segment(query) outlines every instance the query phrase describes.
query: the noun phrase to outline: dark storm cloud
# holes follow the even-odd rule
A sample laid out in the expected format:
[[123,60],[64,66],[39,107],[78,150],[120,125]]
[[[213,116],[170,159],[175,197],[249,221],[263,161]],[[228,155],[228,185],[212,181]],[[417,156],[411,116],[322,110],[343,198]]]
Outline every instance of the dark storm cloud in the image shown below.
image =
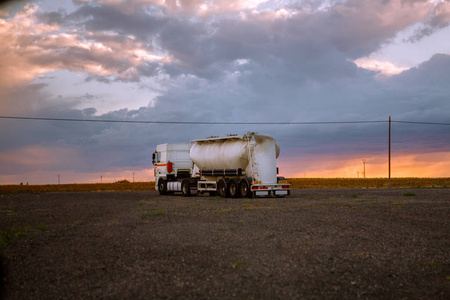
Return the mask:
[[444,28],[448,26],[450,22],[450,1],[443,1],[436,4],[433,8],[429,18],[425,21],[423,25],[415,31],[413,35],[408,38],[407,41],[412,43],[420,41],[423,38],[431,35],[440,29]]
[[[63,12],[52,12],[40,14],[42,21],[46,21],[50,24],[56,23],[75,28],[85,28],[89,33],[81,37],[96,42],[104,42],[108,39],[121,42],[129,36],[137,37],[152,52],[156,51],[171,58],[171,63],[162,64],[158,71],[163,71],[172,76],[191,74],[204,78],[217,79],[227,71],[227,65],[238,59],[248,59],[257,64],[266,65],[273,57],[279,62],[295,69],[297,77],[316,77],[319,81],[332,77],[339,77],[346,73],[354,73],[354,67],[346,60],[357,58],[371,53],[395,36],[397,32],[409,26],[420,19],[425,2],[380,1],[349,1],[337,3],[325,10],[304,10],[305,3],[290,6],[294,13],[287,17],[280,17],[270,10],[257,13],[245,12],[245,16],[226,14],[199,18],[191,15],[156,14],[138,4],[139,10],[123,11],[121,5],[116,6],[103,4],[90,5],[85,3],[68,15]],[[69,60],[79,58],[77,64],[81,65],[83,60],[97,62],[108,69],[125,72],[130,61],[114,59],[110,56],[94,56],[84,49],[76,48],[68,48],[52,59],[64,61],[64,65],[70,65]],[[154,70],[155,64],[150,68],[143,63],[132,76],[118,76],[115,80],[139,81],[140,77],[153,76],[158,73]],[[90,78],[98,78],[103,81],[110,81],[104,75],[90,74]],[[400,2],[402,8],[395,16],[389,12],[393,9],[399,8]],[[109,36],[103,32],[114,33]],[[321,5],[318,1],[311,4]],[[191,6],[181,1],[187,7]]]
[[111,31],[125,35],[132,35],[142,40],[146,40],[157,32],[168,21],[162,16],[151,15],[146,10],[134,10],[132,14],[128,14],[112,6],[104,5],[84,5],[79,7],[76,11],[70,14],[65,18],[65,22],[71,22],[76,26],[82,25],[86,30],[94,32],[99,31]]
[[[263,66],[272,56],[287,65],[301,67],[297,72],[304,72],[306,77],[313,76],[322,79],[332,76],[341,76],[341,72],[354,72],[354,67],[346,61],[350,58],[354,59],[371,53],[395,36],[397,32],[405,28],[417,20],[422,2],[406,2],[395,17],[390,12],[399,1],[347,1],[333,5],[328,10],[305,11],[301,5],[297,7],[290,6],[298,11],[290,17],[279,18],[271,12],[262,12],[258,14],[247,14],[244,19],[238,15],[226,15],[204,20],[189,16],[153,15],[144,10],[136,10],[131,13],[122,11],[117,7],[106,5],[82,5],[74,12],[64,18],[65,22],[72,22],[72,26],[85,28],[94,34],[86,38],[101,42],[95,35],[99,31],[115,32],[121,35],[132,35],[146,42],[152,51],[156,47],[173,59],[171,63],[161,66],[166,73],[172,76],[191,74],[205,78],[218,78],[224,71],[227,63],[240,59],[248,59]],[[155,72],[146,72],[146,67],[139,67],[144,72],[135,74],[132,80],[139,80],[140,76],[152,76]]]
[[[446,74],[449,57],[437,55],[417,68],[393,77],[387,82],[370,81],[370,73],[339,82],[328,82],[324,84],[303,84],[294,89],[281,78],[265,76],[263,71],[247,65],[235,66],[234,70],[241,73],[238,78],[229,77],[219,82],[212,82],[196,77],[188,77],[169,87],[166,93],[157,98],[156,107],[146,107],[136,110],[121,109],[99,116],[94,116],[95,110],[70,110],[50,108],[43,108],[38,115],[65,118],[110,119],[117,120],[194,121],[249,122],[277,122],[379,120],[387,120],[390,114],[396,120],[432,120],[442,122],[448,122],[447,112],[449,92],[445,90],[445,81],[428,87],[439,91],[434,94],[424,93],[420,94],[415,90],[426,83],[433,72],[436,80]],[[122,154],[115,159],[115,164],[119,165],[136,157],[143,159],[148,155],[147,151],[158,143],[184,141],[216,134],[239,133],[250,131],[264,132],[276,137],[285,150],[299,148],[305,153],[329,153],[331,146],[335,153],[366,150],[379,151],[384,150],[388,124],[324,125],[302,125],[280,126],[256,125],[208,126],[105,124],[77,123],[57,124],[38,125],[42,127],[42,135],[49,131],[56,132],[51,136],[44,137],[42,141],[52,141],[81,146],[87,150],[100,152],[104,149],[115,149],[110,151],[128,151],[125,149],[142,147],[146,149],[129,155]],[[430,127],[416,127],[395,125],[397,129],[403,129],[396,134],[421,134],[426,132]],[[33,144],[42,137],[35,134],[28,141]],[[448,133],[444,127],[436,131],[440,134]],[[265,87],[258,90],[257,86]]]
[[[291,82],[286,83],[283,78],[271,76],[268,70],[255,69],[251,66],[241,69],[236,66],[235,71],[242,71],[235,81],[231,78],[216,85],[194,77],[187,80],[181,85],[171,87],[164,96],[159,97],[155,109],[160,113],[158,117],[165,120],[184,120],[262,122],[344,121],[387,121],[390,115],[395,120],[433,120],[437,122],[448,122],[448,99],[450,94],[445,84],[448,73],[448,55],[436,56],[419,67],[382,81],[374,80],[372,72],[355,71],[355,76],[332,81],[307,82],[296,86]],[[232,126],[229,130],[238,132],[253,131],[266,132],[277,136],[284,147],[291,148],[313,149],[314,153],[329,153],[332,146],[334,153],[366,150],[379,151],[386,149],[387,123],[380,124],[330,125],[305,126],[301,125],[283,126],[264,126],[248,125]],[[448,134],[448,127],[433,128],[425,126],[403,125],[396,125],[397,134],[425,134],[431,130],[439,135]],[[172,132],[170,136],[173,140],[182,139],[185,133]],[[272,64],[271,74],[286,73],[284,69],[278,70],[276,65]],[[203,128],[204,136],[214,134],[213,130],[219,130],[215,128]],[[441,139],[435,141],[429,140],[431,148],[435,142],[443,146]],[[202,108],[197,110],[188,109],[192,107]],[[229,84],[233,89],[226,89]]]
[[46,12],[38,13],[37,12],[36,17],[40,22],[51,25],[64,25],[67,14],[64,10],[60,10],[58,11]]
[[448,90],[448,84],[450,81],[450,54],[434,54],[428,61],[422,63],[418,66],[404,72],[393,78],[392,82],[401,86],[408,86],[418,88],[431,88],[436,89],[439,91]]

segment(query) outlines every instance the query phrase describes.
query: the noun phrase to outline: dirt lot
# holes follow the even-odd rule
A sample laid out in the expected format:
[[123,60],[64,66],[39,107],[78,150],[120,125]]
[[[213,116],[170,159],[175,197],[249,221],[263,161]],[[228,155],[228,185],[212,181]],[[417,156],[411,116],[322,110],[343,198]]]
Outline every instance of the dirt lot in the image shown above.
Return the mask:
[[199,299],[294,299],[388,298],[393,299],[450,299],[450,189],[381,189],[293,190],[291,196],[284,198],[227,199],[205,196],[185,198],[178,196],[160,196],[155,192],[52,193],[4,195],[0,197],[0,228],[3,233],[1,291],[7,299],[123,298],[156,299],[164,298]]

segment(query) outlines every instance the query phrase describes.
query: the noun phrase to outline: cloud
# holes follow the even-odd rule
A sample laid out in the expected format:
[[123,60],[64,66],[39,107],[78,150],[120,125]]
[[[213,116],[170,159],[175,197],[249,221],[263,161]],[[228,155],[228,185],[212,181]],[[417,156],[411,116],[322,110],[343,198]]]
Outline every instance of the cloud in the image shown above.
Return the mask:
[[11,18],[4,20],[0,18],[0,42],[4,45],[0,59],[2,70],[0,77],[0,84],[3,88],[15,86],[30,82],[37,76],[56,70],[65,69],[77,72],[83,72],[93,76],[110,80],[139,81],[138,67],[145,64],[151,64],[166,63],[170,61],[167,57],[152,53],[152,49],[132,37],[106,32],[84,32],[74,29],[68,30],[63,27],[62,16],[56,17],[51,14],[40,15],[40,20],[47,20],[49,23],[39,23],[37,15],[38,6],[27,4],[24,9]]
[[447,85],[450,80],[450,74],[448,71],[450,67],[450,54],[439,53],[434,55],[427,61],[422,63],[416,67],[412,68],[407,72],[396,78],[395,82],[400,85],[404,86],[419,87],[427,87],[438,88],[444,92],[447,91]]
[[55,69],[51,66],[43,65],[37,65],[30,62],[27,56],[28,51],[22,51],[22,44],[26,44],[32,46],[31,39],[34,34],[43,33],[59,29],[56,27],[43,24],[35,24],[33,21],[33,15],[36,11],[37,7],[28,4],[22,11],[18,13],[11,19],[0,19],[0,44],[4,45],[1,50],[0,63],[2,67],[2,72],[0,72],[0,87],[7,87],[16,85],[17,83],[30,82],[37,74],[41,74]]
[[373,71],[378,72],[383,75],[388,75],[386,76],[394,75],[398,74],[404,71],[409,69],[409,68],[397,66],[390,62],[386,61],[382,61],[363,59],[358,59],[353,61],[358,67]]
[[1,9],[0,10],[0,17],[4,17],[8,16],[8,13],[4,11]]
[[200,72],[205,72],[206,76],[211,75],[211,69],[221,69],[221,62],[229,62],[239,59],[248,59],[256,63],[264,64],[272,58],[287,62],[291,65],[311,66],[307,71],[314,71],[328,66],[329,71],[344,68],[351,68],[344,61],[349,58],[356,58],[372,53],[402,30],[426,17],[429,6],[426,2],[382,1],[347,1],[330,6],[325,10],[305,10],[303,6],[292,6],[288,8],[289,13],[279,15],[279,11],[265,10],[242,11],[240,15],[219,15],[211,22],[191,22],[185,19],[172,20],[163,27],[158,40],[162,46],[174,60],[174,65],[169,67],[192,72],[198,76],[205,76]]
[[408,42],[414,43],[419,41],[423,38],[429,36],[438,30],[447,27],[450,23],[450,1],[437,1],[431,9],[431,14],[423,22],[423,26],[415,30],[414,34],[407,39]]
[[95,4],[107,5],[129,14],[139,10],[147,9],[172,16],[190,16],[194,15],[203,16],[208,16],[213,14],[238,12],[244,10],[255,9],[260,5],[269,1],[267,0],[216,0],[212,1],[208,0],[180,0],[176,1],[154,0],[127,0],[123,1],[119,0],[94,0],[90,1],[86,0],[73,0],[74,3],[79,4],[85,4],[89,2]]
[[[422,1],[406,2],[398,0],[397,1],[348,1],[331,5],[326,9],[305,10],[302,5],[286,7],[291,13],[280,15],[278,11],[252,9],[267,1],[179,1],[175,2],[149,1],[92,1],[97,5],[75,2],[81,5],[73,12],[56,11],[42,12],[37,5],[29,5],[13,17],[1,21],[0,40],[8,43],[9,47],[3,49],[2,62],[9,76],[0,78],[4,86],[30,81],[38,75],[52,71],[64,69],[88,74],[89,78],[107,82],[114,80],[138,82],[142,77],[150,76],[191,74],[205,78],[223,76],[224,67],[238,60],[246,59],[262,65],[273,58],[283,63],[304,68],[305,72],[316,74],[320,80],[342,72],[351,72],[352,67],[346,60],[360,57],[376,50],[399,31],[425,18],[431,4]],[[197,18],[205,6],[215,8],[207,19]],[[152,8],[160,8],[163,13],[153,12]],[[131,8],[126,11],[120,9],[126,4]],[[229,14],[237,10],[241,14]],[[367,26],[356,26],[363,23]]]

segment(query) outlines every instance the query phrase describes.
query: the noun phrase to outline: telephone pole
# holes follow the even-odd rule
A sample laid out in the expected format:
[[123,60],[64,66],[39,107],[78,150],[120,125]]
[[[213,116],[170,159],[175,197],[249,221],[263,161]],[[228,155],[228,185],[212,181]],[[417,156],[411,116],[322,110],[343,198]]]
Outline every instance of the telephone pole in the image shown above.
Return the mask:
[[363,163],[363,178],[366,178],[365,165],[366,159],[362,159]]
[[389,186],[391,183],[391,116],[389,116],[389,138],[388,145],[389,143],[388,150],[388,176]]

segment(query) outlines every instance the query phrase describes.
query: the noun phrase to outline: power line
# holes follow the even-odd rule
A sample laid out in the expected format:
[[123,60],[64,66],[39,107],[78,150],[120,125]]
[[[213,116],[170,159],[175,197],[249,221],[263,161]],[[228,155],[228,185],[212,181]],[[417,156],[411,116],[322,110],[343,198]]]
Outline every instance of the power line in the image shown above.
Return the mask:
[[[27,117],[9,116],[0,116],[0,119],[32,120],[51,121],[85,122],[121,123],[150,124],[171,124],[194,125],[309,125],[342,124],[356,124],[379,123],[388,123],[388,120],[374,121],[329,121],[307,122],[215,122],[193,121],[153,121],[131,120],[116,120],[94,119],[84,119],[62,118]],[[411,124],[434,125],[450,125],[450,123],[422,122],[410,121],[391,121],[394,123],[407,123]]]
[[430,122],[425,122],[409,121],[392,121],[392,123],[400,123],[413,124],[430,125],[450,125],[450,123],[446,123]]
[[52,118],[30,117],[1,116],[0,117],[2,119],[8,119],[31,120],[60,121],[83,122],[97,122],[120,123],[129,123],[152,124],[181,124],[204,125],[300,125],[323,124],[341,124],[364,123],[385,123],[389,121],[340,121],[332,122],[334,121],[326,122],[217,122],[195,121],[150,121],[128,120],[116,120],[94,119],[83,119],[61,118]]

